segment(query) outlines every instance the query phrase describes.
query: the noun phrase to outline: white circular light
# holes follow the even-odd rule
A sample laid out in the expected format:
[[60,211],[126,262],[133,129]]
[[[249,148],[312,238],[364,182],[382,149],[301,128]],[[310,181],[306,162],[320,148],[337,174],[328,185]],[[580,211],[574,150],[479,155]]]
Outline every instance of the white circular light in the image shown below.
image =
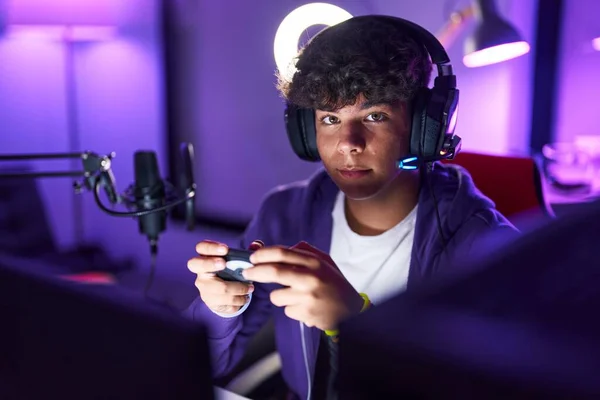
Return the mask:
[[296,69],[293,62],[298,52],[298,42],[302,33],[309,27],[315,25],[323,25],[332,26],[351,18],[353,17],[349,12],[337,6],[326,3],[310,3],[297,8],[288,14],[283,20],[279,26],[274,39],[274,56],[277,67],[283,77],[291,79]]

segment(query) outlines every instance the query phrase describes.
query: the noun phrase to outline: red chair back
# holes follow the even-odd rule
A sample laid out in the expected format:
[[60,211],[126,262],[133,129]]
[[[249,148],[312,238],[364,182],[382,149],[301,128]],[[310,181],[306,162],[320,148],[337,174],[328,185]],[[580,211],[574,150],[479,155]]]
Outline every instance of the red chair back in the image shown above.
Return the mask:
[[498,211],[510,220],[512,216],[528,212],[543,212],[547,217],[549,213],[543,195],[540,170],[533,158],[523,157],[490,155],[466,152],[462,152],[453,160],[447,160],[443,162],[462,166],[470,173],[477,188],[494,202]]

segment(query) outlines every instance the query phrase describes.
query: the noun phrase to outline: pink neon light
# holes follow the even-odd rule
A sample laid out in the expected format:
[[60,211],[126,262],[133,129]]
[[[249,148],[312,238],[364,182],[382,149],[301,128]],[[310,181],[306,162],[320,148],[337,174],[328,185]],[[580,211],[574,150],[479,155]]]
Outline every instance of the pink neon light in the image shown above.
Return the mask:
[[7,19],[8,25],[40,25],[45,26],[54,25],[77,26],[112,26],[116,24],[118,15],[119,6],[122,1],[118,0],[10,0],[7,4]]
[[600,37],[598,37],[594,39],[593,38],[592,43],[593,47],[596,51],[600,51]]
[[108,40],[114,37],[117,31],[116,27],[90,26],[73,26],[47,25],[12,25],[7,28],[7,36],[11,38],[22,40],[59,40],[82,41],[99,41]]
[[503,62],[526,54],[530,51],[530,47],[528,43],[524,41],[519,41],[495,46],[468,54],[463,57],[463,63],[470,68],[483,66]]
[[113,36],[118,25],[118,13],[121,0],[9,0],[6,9],[6,25],[8,36],[30,39],[40,39],[86,41],[106,40]]

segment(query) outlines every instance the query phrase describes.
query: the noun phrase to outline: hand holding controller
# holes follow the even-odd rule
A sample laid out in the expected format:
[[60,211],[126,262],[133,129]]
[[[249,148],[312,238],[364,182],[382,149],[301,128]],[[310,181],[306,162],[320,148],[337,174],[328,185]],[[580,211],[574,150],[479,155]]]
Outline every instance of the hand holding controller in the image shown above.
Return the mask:
[[251,244],[249,250],[242,250],[230,249],[224,244],[211,241],[202,241],[196,245],[196,250],[199,256],[193,258],[188,261],[188,269],[197,275],[195,284],[200,293],[200,297],[211,310],[220,314],[233,314],[240,310],[249,300],[249,294],[254,291],[254,286],[242,277],[241,272],[252,265],[249,261],[249,257],[252,252],[264,246],[262,242],[256,241]]
[[227,254],[223,257],[225,261],[225,269],[217,272],[218,277],[225,281],[251,283],[242,276],[242,271],[253,266],[249,259],[253,251],[234,249],[229,249]]

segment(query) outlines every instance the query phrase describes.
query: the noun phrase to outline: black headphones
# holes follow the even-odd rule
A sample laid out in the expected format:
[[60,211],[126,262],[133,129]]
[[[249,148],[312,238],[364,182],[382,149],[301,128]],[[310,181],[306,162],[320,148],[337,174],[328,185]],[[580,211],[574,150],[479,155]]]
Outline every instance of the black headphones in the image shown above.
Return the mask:
[[[454,135],[458,108],[459,91],[456,86],[456,77],[453,73],[449,58],[444,48],[434,35],[415,23],[396,17],[377,15],[355,17],[351,19],[376,18],[385,23],[390,22],[409,34],[423,44],[437,68],[438,75],[435,79],[433,88],[422,88],[416,93],[412,106],[412,120],[410,140],[410,154],[398,162],[398,168],[405,169],[417,169],[420,164],[453,158],[460,150],[461,138]],[[316,143],[316,134],[315,113],[313,109],[300,108],[288,103],[284,114],[287,134],[295,154],[303,160],[316,162],[320,160]]]

